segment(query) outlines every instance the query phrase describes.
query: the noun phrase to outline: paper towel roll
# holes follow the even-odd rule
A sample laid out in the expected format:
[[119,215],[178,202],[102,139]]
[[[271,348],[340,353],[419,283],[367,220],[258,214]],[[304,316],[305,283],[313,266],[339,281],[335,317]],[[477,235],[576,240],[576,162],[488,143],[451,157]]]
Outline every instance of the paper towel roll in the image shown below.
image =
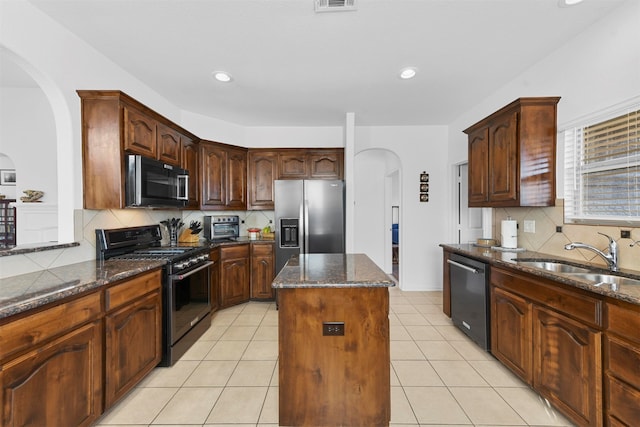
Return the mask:
[[501,224],[501,246],[507,248],[517,248],[517,221],[509,219],[507,220],[503,220]]

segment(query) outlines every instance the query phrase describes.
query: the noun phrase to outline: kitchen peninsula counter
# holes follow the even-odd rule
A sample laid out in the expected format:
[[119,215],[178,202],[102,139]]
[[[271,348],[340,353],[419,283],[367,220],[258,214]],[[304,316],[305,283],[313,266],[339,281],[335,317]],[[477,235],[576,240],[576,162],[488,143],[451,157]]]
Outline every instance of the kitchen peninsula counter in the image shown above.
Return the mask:
[[66,299],[139,274],[159,268],[163,265],[165,261],[122,261],[110,260],[102,263],[95,261],[88,261],[0,279],[0,320],[15,315]]
[[364,254],[306,254],[292,257],[274,280],[272,285],[278,291],[279,320],[279,424],[290,426],[388,426],[390,419],[390,400],[389,287],[395,286],[395,282]]

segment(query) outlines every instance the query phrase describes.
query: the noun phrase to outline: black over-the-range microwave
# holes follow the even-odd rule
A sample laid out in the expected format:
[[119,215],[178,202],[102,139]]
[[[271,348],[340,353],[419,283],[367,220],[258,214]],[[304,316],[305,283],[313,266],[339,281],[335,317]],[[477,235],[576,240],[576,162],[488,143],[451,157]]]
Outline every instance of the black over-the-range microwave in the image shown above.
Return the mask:
[[188,201],[189,175],[187,170],[139,155],[125,155],[126,167],[125,194],[127,207],[185,207]]

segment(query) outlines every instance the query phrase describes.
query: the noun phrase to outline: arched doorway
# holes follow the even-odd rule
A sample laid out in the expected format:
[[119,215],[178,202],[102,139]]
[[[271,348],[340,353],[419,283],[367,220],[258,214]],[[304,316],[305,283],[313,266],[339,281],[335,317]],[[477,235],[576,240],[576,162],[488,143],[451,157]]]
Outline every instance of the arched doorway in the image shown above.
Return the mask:
[[399,239],[397,253],[399,261],[396,272],[401,278],[402,264],[402,229],[399,225],[402,217],[401,198],[401,165],[399,157],[390,150],[380,149],[367,149],[355,154],[355,232],[355,252],[367,254],[374,262],[388,274],[393,274],[393,207],[396,206],[399,214],[397,220],[399,228],[398,235]]

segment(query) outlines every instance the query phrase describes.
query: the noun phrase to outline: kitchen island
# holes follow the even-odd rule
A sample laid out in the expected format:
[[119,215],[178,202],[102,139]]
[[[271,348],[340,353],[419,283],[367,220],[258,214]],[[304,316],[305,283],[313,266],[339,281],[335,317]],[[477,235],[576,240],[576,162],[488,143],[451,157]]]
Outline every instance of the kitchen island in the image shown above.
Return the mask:
[[394,282],[364,254],[307,254],[292,257],[274,280],[273,287],[277,290],[279,305],[279,424],[290,426],[388,426],[390,419],[390,382],[389,297],[388,288],[395,286]]

